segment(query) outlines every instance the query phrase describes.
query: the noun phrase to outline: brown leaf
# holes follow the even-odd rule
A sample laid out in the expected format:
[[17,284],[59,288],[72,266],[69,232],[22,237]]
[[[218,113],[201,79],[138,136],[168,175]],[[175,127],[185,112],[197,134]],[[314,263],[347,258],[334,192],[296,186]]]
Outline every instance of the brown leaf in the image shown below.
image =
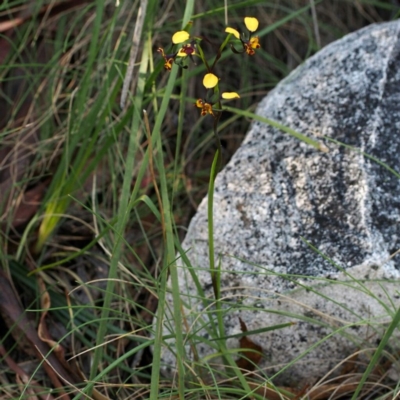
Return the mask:
[[25,388],[24,393],[24,398],[26,398],[28,400],[39,400],[34,391],[34,389],[31,385],[25,386],[28,381],[21,379],[17,374],[16,379],[16,381],[19,386]]
[[[248,382],[249,385],[256,394],[263,397],[268,400],[288,400],[286,399],[294,400],[296,393],[293,392],[292,389],[284,387],[271,388],[266,385],[260,387],[260,384],[252,382]],[[281,392],[287,392],[289,396],[286,396]]]
[[50,352],[49,346],[41,341],[36,331],[33,321],[29,320],[18,299],[7,276],[0,269],[0,311],[4,314],[14,323],[25,336],[25,340],[29,341],[36,353],[39,359],[44,359],[43,366],[52,382],[55,387],[59,389],[61,394],[60,398],[69,400],[69,396],[62,389],[63,385],[58,378],[61,377],[64,383],[73,383],[77,381],[75,377],[70,374],[59,361],[53,352]]
[[[237,362],[238,367],[245,370],[250,371],[254,371],[255,367],[260,361],[262,357],[262,347],[256,344],[250,340],[248,336],[243,336],[240,340],[240,348],[244,350],[240,352],[242,356]],[[243,333],[247,332],[247,328],[245,324],[239,316],[239,318],[241,329]]]
[[37,211],[48,187],[50,180],[45,180],[47,181],[39,183],[31,189],[28,190],[20,195],[21,199],[17,201],[17,205],[15,210],[14,210],[11,223],[14,228],[18,228],[19,227],[27,224]]
[[51,301],[50,296],[48,292],[42,279],[38,275],[38,280],[41,293],[41,305],[44,310],[41,315],[40,320],[38,327],[38,336],[42,341],[46,343],[52,348],[54,353],[60,362],[68,372],[70,370],[69,366],[65,361],[65,352],[63,347],[56,341],[52,338],[48,330],[46,322],[46,318],[49,309],[51,305]]
[[17,381],[19,380],[24,386],[29,383],[29,388],[30,386],[31,393],[36,394],[44,400],[54,400],[54,397],[49,394],[45,394],[45,389],[43,388],[33,379],[16,363],[11,358],[7,353],[7,352],[3,345],[0,344],[0,354],[3,361],[5,361],[9,368],[15,373],[17,377]]
[[314,400],[336,399],[341,398],[345,395],[351,395],[356,389],[358,385],[358,382],[351,382],[349,383],[325,384],[312,389],[307,393],[307,399]]
[[33,131],[24,131],[19,135],[15,134],[12,138],[10,136],[9,141],[14,143],[9,146],[5,146],[0,149],[0,191],[1,195],[0,209],[2,213],[1,219],[7,220],[8,216],[8,213],[12,206],[12,199],[22,195],[18,192],[19,188],[16,184],[24,175],[30,166],[34,155],[37,142],[38,140],[37,133],[34,129]]

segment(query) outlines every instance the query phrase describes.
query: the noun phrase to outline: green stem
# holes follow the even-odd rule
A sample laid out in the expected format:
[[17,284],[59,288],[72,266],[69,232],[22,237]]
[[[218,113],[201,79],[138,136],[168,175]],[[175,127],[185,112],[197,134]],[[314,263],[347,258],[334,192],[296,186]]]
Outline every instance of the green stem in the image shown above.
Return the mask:
[[210,270],[214,294],[216,302],[219,302],[220,292],[217,282],[216,272],[215,265],[214,242],[213,237],[213,212],[214,184],[220,161],[220,150],[218,149],[215,154],[211,169],[210,176],[209,188],[208,193],[208,233],[209,255],[209,260]]
[[206,68],[209,73],[212,71],[210,68],[208,63],[206,59],[203,51],[198,41],[196,45],[198,54],[204,64]]
[[[214,244],[213,235],[214,231],[213,226],[213,209],[214,183],[221,161],[221,157],[220,153],[221,145],[219,138],[216,132],[216,126],[218,121],[216,121],[214,132],[216,136],[218,149],[214,157],[210,174],[210,179],[208,195],[208,236],[210,268],[212,282],[215,298],[215,307],[218,324],[219,336],[221,338],[225,337],[225,328],[223,318],[223,311],[220,299],[220,288],[221,262],[219,262],[216,270],[215,265]],[[226,366],[228,374],[231,375],[231,371],[235,374],[244,390],[249,394],[253,392],[250,387],[246,379],[243,375],[232,356],[228,350],[225,339],[219,341],[220,350]]]
[[213,71],[214,68],[219,59],[221,58],[223,49],[225,48],[229,41],[232,34],[228,34],[228,35],[218,50],[217,54],[213,63],[211,67],[211,71]]

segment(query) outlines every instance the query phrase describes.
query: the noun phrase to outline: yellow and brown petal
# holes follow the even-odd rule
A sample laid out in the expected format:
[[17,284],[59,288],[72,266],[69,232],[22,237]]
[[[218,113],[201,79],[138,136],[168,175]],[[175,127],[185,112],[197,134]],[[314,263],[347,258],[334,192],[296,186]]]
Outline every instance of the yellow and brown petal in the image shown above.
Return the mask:
[[169,59],[165,61],[167,62],[164,63],[164,67],[165,69],[170,70],[172,69],[172,65],[174,61],[174,59],[172,58]]
[[195,54],[195,48],[193,44],[186,44],[179,50],[177,56],[182,57],[191,56]]
[[204,116],[208,114],[214,115],[212,108],[212,104],[208,103],[202,99],[198,99],[195,104],[197,107],[202,109],[201,111],[201,115]]
[[249,42],[248,42],[250,46],[254,49],[256,49],[260,48],[259,39],[259,37],[257,36],[250,38]]
[[258,37],[253,37],[247,42],[243,42],[243,44],[245,51],[248,55],[253,55],[255,54],[255,50],[253,49],[257,49],[260,48],[259,40]]
[[161,54],[165,61],[164,66],[165,69],[170,70],[172,69],[172,65],[174,61],[177,54],[178,53],[170,54],[165,54],[163,48],[158,48],[157,51]]

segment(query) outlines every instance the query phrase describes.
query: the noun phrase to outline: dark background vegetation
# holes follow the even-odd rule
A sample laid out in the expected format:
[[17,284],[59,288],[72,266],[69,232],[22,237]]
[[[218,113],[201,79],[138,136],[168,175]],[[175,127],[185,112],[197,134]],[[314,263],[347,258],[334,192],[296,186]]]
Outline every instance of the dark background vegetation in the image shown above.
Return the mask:
[[[132,121],[142,115],[133,108],[141,80],[145,82],[142,107],[147,110],[150,126],[154,125],[168,75],[156,48],[169,46],[172,34],[180,28],[186,2],[173,0],[150,2],[137,60],[141,60],[143,50],[150,52],[151,68],[143,76],[139,74],[140,62],[135,67],[127,109],[121,110],[119,103],[122,82],[126,71],[139,2],[123,0],[118,8],[115,1],[106,1],[96,37],[96,1],[26,1],[3,1],[0,5],[0,391],[0,398],[29,398],[66,385],[60,375],[80,388],[90,373],[91,349],[94,345],[114,243],[118,238],[112,228],[119,218],[121,187],[129,173],[132,189],[138,184],[138,198],[143,194],[157,204],[155,185],[159,176],[149,168],[140,176],[140,166],[149,144],[141,123],[134,155],[128,152]],[[314,14],[309,0],[271,0],[227,1],[227,11],[223,0],[195,1],[192,34],[204,36],[217,45],[225,39],[225,11],[231,27],[242,29],[244,16],[257,16],[261,30],[271,26],[270,32],[260,37],[261,49],[252,58],[233,54],[222,61],[216,71],[224,87],[242,94],[233,106],[254,111],[258,102],[296,67],[329,43],[370,24],[399,18],[399,1],[347,0],[316,0]],[[103,369],[149,337],[157,300],[153,290],[165,249],[161,224],[145,203],[139,203],[131,212],[123,233],[124,238],[110,320],[103,359],[99,368]],[[161,129],[165,172],[171,192],[172,214],[177,237],[182,239],[190,219],[207,190],[210,167],[215,151],[211,117],[201,117],[192,102],[203,95],[201,67],[189,63],[186,106],[184,111],[178,99],[182,86],[177,84]],[[94,397],[104,395],[114,398],[147,398],[151,358],[148,347],[117,363],[103,379]],[[243,141],[250,121],[225,112],[219,125],[225,164]],[[67,358],[80,355],[65,365],[61,362],[65,357],[61,351],[51,353],[53,368],[43,367],[41,355],[56,341],[61,342]],[[51,211],[58,215],[53,227],[42,225]],[[179,113],[184,113],[182,135],[177,138]],[[60,208],[50,208],[55,196],[63,201]],[[173,382],[162,382],[166,399]],[[129,157],[133,160],[133,171],[125,171]],[[212,45],[204,45],[204,50],[212,55]],[[94,37],[100,38],[95,48],[91,47]],[[84,284],[67,296],[80,282]],[[128,332],[135,332],[131,337],[122,336]],[[39,273],[37,268],[48,267]]]

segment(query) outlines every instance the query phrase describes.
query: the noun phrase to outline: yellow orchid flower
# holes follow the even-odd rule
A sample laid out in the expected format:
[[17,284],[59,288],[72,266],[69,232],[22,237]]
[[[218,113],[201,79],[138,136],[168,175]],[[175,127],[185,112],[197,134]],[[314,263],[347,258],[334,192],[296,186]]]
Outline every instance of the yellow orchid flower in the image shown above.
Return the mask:
[[195,104],[197,107],[202,109],[201,111],[201,115],[204,116],[208,114],[215,116],[214,115],[212,108],[212,104],[208,103],[202,99],[198,99]]
[[[255,49],[261,48],[259,41],[259,37],[257,36],[252,37],[251,34],[248,40],[242,39],[239,33],[236,29],[229,27],[225,28],[225,32],[233,35],[241,41],[243,48],[242,52],[237,50],[231,45],[231,48],[234,53],[246,53],[249,55],[255,55]],[[248,31],[251,33],[255,32],[258,28],[260,22],[254,17],[245,17],[244,20],[245,25]]]
[[244,48],[245,50],[248,55],[253,55],[255,54],[255,50],[253,49],[257,49],[260,48],[259,40],[258,36],[257,36],[250,38],[248,42],[244,43],[243,42]]
[[[205,100],[201,99],[198,99],[195,104],[197,108],[201,108],[201,115],[203,116],[207,116],[205,115],[209,114],[215,117],[215,115],[213,109],[213,104],[210,103]],[[228,100],[238,98],[240,98],[239,94],[235,92],[225,92],[220,96],[224,99]],[[222,110],[218,110],[219,112]]]
[[172,54],[165,54],[163,48],[158,48],[157,52],[161,53],[162,57],[163,57],[165,62],[164,64],[164,68],[170,71],[172,69],[172,65],[175,59],[176,55],[176,53]]

